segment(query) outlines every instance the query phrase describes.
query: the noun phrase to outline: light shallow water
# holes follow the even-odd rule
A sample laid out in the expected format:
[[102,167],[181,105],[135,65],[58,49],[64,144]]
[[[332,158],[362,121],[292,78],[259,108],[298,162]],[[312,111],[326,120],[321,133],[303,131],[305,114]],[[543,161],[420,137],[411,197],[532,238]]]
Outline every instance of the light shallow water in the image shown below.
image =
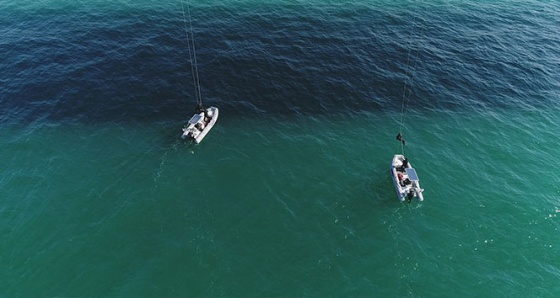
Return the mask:
[[[198,147],[179,141],[180,128],[194,107],[180,3],[86,2],[78,4],[50,1],[10,3],[1,18],[5,28],[0,46],[9,56],[2,61],[0,122],[1,203],[0,294],[10,296],[554,296],[560,292],[558,253],[558,168],[559,57],[556,31],[558,6],[553,3],[514,3],[506,9],[499,3],[373,3],[285,2],[264,3],[251,1],[191,4],[204,103],[221,107],[219,123]],[[424,203],[398,203],[389,174],[390,159],[400,148],[394,138],[398,131],[406,70],[413,76],[403,129],[407,144],[405,152],[417,169],[426,195]]]

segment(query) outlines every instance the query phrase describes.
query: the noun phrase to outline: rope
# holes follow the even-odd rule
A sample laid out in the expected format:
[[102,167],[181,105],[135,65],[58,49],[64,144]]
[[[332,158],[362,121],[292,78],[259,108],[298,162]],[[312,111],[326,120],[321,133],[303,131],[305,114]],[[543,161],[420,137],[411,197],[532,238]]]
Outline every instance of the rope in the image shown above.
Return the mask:
[[[419,51],[417,48],[416,54],[414,58],[414,63],[411,71],[410,67],[410,61],[412,46],[412,37],[409,41],[405,74],[405,79],[403,89],[403,94],[401,106],[401,115],[399,123],[399,135],[402,137],[405,116],[407,111],[408,101],[409,103],[412,93],[410,87],[407,89],[407,85],[408,86],[412,86],[414,79],[415,75],[415,71],[418,59]],[[404,151],[405,143],[403,138],[399,143],[400,148],[403,155],[404,155]],[[415,15],[412,24],[413,31],[416,28],[417,16]],[[420,36],[424,34],[425,25],[421,27]],[[407,97],[407,91],[409,92]]]
[[[196,100],[198,105],[202,105],[202,101],[199,78],[198,69],[197,65],[196,52],[192,22],[189,3],[187,0],[187,10],[189,19],[190,31],[190,37],[189,35],[189,31],[187,27],[187,23],[186,19],[184,5],[182,0],[181,2],[183,19],[184,23],[185,32],[187,39],[188,50],[189,54],[189,58],[191,62],[191,70],[193,77],[193,83],[195,90],[195,94]],[[192,45],[192,51],[191,48],[191,43]]]

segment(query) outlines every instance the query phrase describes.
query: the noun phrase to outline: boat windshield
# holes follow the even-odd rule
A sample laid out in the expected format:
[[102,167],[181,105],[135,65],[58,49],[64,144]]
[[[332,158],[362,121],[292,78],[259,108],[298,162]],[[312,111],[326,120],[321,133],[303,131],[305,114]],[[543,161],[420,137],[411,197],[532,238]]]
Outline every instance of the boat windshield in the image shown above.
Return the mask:
[[412,168],[407,168],[405,169],[408,176],[409,180],[414,181],[419,181],[416,171]]
[[195,124],[199,122],[202,118],[203,117],[199,114],[194,115],[189,121],[189,124]]

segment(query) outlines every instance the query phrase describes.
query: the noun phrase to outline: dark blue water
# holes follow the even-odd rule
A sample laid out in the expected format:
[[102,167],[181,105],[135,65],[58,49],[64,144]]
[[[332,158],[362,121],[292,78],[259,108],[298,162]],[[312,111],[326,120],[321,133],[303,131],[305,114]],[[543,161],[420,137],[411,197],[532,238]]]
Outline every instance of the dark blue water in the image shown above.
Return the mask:
[[[364,3],[336,5],[248,3],[243,5],[193,6],[192,14],[203,92],[208,101],[216,101],[236,114],[244,111],[278,113],[328,113],[361,109],[371,110],[400,107],[405,75],[409,74],[413,93],[424,100],[411,101],[412,108],[517,107],[546,106],[555,104],[554,91],[558,89],[558,41],[555,30],[558,24],[553,4],[533,8],[519,4],[523,9],[495,4],[465,4],[448,5],[428,3],[368,4]],[[4,104],[5,114],[15,114],[27,120],[44,116],[56,120],[79,118],[83,121],[126,121],[130,119],[166,119],[171,116],[192,92],[186,39],[180,4],[170,3],[153,7],[146,5],[65,5],[55,8],[16,6],[4,12],[2,49],[7,55],[3,62]]]

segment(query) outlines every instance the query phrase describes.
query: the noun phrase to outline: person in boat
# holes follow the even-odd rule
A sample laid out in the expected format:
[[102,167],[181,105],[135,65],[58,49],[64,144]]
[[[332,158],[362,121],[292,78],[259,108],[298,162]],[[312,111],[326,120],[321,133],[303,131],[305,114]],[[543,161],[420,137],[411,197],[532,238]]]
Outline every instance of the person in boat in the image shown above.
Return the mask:
[[409,191],[407,195],[408,202],[409,204],[414,196],[414,193],[411,191]]
[[209,121],[211,120],[211,118],[208,114],[208,112],[206,108],[204,111],[204,121],[206,124],[210,122]]
[[411,184],[411,182],[409,178],[404,178],[400,173],[398,174],[399,182],[400,186],[403,187],[404,187]]
[[208,109],[204,108],[202,104],[200,103],[198,103],[196,108],[195,111],[196,114],[204,113],[204,121],[206,125],[211,119],[211,118],[208,113]]
[[204,112],[206,115],[206,110],[203,106],[202,103],[198,103],[195,109],[195,113],[197,114],[201,114],[199,113]]
[[397,166],[397,171],[404,172],[405,172],[405,168],[409,167],[408,166],[408,158],[407,160],[406,156],[402,162],[402,165],[398,167]]
[[205,108],[202,104],[203,103],[199,103],[197,104],[196,105],[196,109],[195,107],[194,112],[197,114],[204,113],[204,120],[208,119],[208,109]]
[[198,123],[194,126],[200,131],[202,131],[205,127],[205,123],[203,122],[199,123]]
[[202,113],[204,114],[204,118],[203,120],[205,125],[208,124],[211,118],[208,113],[208,110],[201,104],[203,103],[198,103],[195,109],[195,113],[198,114]]

